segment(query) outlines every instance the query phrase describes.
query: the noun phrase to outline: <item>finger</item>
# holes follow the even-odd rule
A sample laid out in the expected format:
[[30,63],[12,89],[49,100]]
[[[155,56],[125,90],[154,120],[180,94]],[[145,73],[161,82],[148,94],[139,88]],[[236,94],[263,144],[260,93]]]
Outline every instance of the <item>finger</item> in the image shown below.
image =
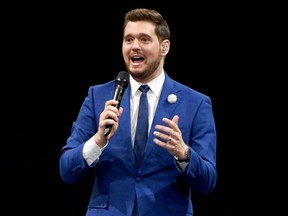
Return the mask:
[[116,113],[110,110],[109,110],[104,113],[103,120],[108,120],[108,124],[113,122],[110,121],[112,121],[118,122],[118,112]]
[[160,125],[156,125],[155,128],[157,131],[162,131],[160,132],[169,136],[170,134],[171,136],[172,131],[173,132],[171,128],[166,126]]
[[120,106],[118,112],[119,110],[119,118],[121,116],[123,112],[123,108],[121,107]]
[[154,137],[155,136],[160,139],[164,141],[162,142],[168,142],[170,140],[171,142],[171,136],[167,134],[159,132],[160,131],[154,131],[153,135],[154,133]]
[[178,121],[179,117],[177,116],[175,116],[171,119],[173,120],[171,120],[167,118],[163,118],[162,120],[166,125],[172,129],[172,130],[177,131],[179,130],[178,125]]
[[115,106],[119,103],[119,101],[112,99],[105,102],[105,107],[112,106],[116,107]]
[[178,146],[180,143],[181,142],[174,139],[171,137],[167,140],[167,144],[172,146],[174,149],[178,148]]
[[154,143],[155,143],[161,147],[162,147],[168,150],[173,150],[174,148],[174,146],[169,143],[156,138],[153,139]]
[[179,116],[177,115],[175,115],[172,119],[172,120],[178,127]]

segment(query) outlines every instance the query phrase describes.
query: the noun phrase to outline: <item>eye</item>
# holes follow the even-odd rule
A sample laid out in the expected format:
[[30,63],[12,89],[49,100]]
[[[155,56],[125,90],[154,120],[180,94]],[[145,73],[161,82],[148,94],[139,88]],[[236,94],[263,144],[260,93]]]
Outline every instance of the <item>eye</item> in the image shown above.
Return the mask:
[[129,44],[133,42],[133,38],[131,37],[126,37],[124,40],[124,42]]
[[150,40],[150,38],[148,37],[142,37],[141,40],[142,43],[148,43]]

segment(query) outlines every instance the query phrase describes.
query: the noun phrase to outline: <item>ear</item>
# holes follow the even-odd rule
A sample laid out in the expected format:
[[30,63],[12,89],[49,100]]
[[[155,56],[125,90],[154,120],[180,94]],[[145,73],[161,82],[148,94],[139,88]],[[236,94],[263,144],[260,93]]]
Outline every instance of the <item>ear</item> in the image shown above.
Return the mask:
[[166,51],[168,48],[168,46],[164,44],[161,45],[161,49],[163,52],[167,52]]
[[170,41],[168,40],[164,40],[161,44],[161,50],[162,54],[166,55],[169,51],[170,47]]

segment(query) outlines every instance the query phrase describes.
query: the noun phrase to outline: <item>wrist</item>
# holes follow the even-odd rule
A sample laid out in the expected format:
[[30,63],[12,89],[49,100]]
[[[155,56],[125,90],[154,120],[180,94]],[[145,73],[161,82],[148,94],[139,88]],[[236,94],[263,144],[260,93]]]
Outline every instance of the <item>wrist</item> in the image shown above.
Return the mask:
[[173,157],[177,160],[175,161],[182,162],[189,162],[190,160],[190,151],[191,151],[189,146],[187,146],[185,150],[185,154],[183,155],[186,155],[182,158],[179,158],[176,156]]

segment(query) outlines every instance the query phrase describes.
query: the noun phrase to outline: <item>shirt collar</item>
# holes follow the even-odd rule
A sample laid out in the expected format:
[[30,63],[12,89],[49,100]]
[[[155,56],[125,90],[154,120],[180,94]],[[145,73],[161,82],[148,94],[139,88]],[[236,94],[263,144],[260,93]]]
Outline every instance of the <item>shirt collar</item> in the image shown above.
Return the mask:
[[[165,78],[164,70],[163,69],[159,76],[152,80],[148,83],[146,83],[149,87],[152,92],[159,98],[162,88]],[[131,95],[134,96],[142,83],[138,82],[130,75],[130,81],[131,91]]]

